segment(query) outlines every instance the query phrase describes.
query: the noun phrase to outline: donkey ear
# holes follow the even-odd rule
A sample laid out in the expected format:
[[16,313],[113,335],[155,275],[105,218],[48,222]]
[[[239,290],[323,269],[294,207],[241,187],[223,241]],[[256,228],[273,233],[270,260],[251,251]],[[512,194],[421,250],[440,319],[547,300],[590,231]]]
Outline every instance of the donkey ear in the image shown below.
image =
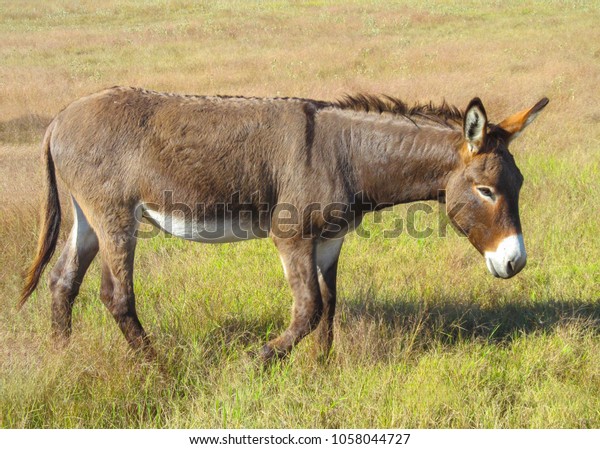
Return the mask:
[[478,153],[483,147],[487,125],[487,118],[484,106],[479,98],[475,96],[468,105],[464,118],[464,135],[467,142],[469,151],[473,154]]
[[512,141],[516,137],[523,131],[525,127],[532,123],[540,111],[548,104],[549,100],[548,98],[542,98],[536,105],[529,109],[522,111],[507,118],[501,122],[498,126],[508,133],[508,142]]

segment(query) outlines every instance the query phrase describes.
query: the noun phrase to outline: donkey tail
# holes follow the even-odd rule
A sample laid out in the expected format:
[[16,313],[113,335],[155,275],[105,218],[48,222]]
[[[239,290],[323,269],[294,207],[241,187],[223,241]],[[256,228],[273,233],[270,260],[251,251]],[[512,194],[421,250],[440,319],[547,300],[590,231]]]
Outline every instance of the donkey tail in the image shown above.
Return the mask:
[[58,238],[61,221],[61,212],[54,166],[50,150],[50,144],[52,131],[54,127],[52,123],[47,129],[43,142],[43,152],[42,156],[46,169],[46,180],[45,185],[46,201],[41,213],[42,219],[37,248],[37,253],[35,258],[29,269],[25,275],[25,284],[22,290],[18,307],[19,309],[24,305],[28,298],[35,290],[39,282],[42,272],[51,259],[54,252]]

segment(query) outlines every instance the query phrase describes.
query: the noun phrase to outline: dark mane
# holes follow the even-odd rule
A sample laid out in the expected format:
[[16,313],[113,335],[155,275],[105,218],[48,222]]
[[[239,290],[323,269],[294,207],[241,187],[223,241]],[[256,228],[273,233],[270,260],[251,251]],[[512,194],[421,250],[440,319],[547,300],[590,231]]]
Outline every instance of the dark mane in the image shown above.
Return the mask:
[[443,123],[448,121],[452,121],[461,123],[464,118],[464,112],[456,107],[448,104],[444,100],[441,105],[435,105],[431,102],[423,104],[417,104],[410,106],[400,99],[384,94],[377,95],[360,93],[352,95],[347,94],[343,98],[332,103],[332,106],[342,109],[349,109],[358,111],[384,113],[385,112],[410,118],[423,118]]

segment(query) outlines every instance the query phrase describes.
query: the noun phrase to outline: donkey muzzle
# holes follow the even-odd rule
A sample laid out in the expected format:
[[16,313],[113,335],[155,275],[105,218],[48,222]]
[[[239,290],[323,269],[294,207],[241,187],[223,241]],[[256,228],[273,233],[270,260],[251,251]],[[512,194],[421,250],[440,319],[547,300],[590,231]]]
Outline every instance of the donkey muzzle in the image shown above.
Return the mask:
[[522,234],[505,237],[499,244],[495,251],[485,251],[484,255],[486,260],[486,264],[490,273],[496,277],[507,279],[512,277],[521,271],[525,265],[527,257]]

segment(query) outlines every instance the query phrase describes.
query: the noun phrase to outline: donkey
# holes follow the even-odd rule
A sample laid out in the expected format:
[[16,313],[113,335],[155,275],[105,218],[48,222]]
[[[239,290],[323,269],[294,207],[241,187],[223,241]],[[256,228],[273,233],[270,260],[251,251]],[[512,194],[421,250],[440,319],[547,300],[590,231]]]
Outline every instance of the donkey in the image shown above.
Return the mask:
[[165,94],[137,88],[114,87],[77,100],[60,112],[48,126],[42,145],[47,190],[36,257],[27,274],[20,301],[20,308],[37,286],[41,275],[52,256],[58,239],[61,215],[56,176],[57,172],[70,194],[75,219],[68,239],[50,275],[53,335],[66,342],[71,332],[72,308],[86,271],[98,252],[102,255],[101,300],[113,316],[131,347],[154,356],[152,345],[137,316],[134,295],[133,261],[140,222],[145,219],[165,232],[189,240],[215,243],[269,237],[274,241],[294,297],[291,324],[282,334],[266,343],[259,354],[265,361],[286,355],[304,337],[316,329],[318,349],[328,355],[332,346],[338,260],[345,235],[359,225],[366,212],[401,203],[439,199],[442,191],[450,220],[484,257],[491,275],[508,279],[523,269],[526,259],[517,202],[523,177],[507,147],[549,102],[545,97],[531,108],[508,117],[497,125],[489,122],[481,100],[475,97],[464,111],[446,104],[408,106],[398,98],[360,94],[332,102],[295,98],[259,98]]

